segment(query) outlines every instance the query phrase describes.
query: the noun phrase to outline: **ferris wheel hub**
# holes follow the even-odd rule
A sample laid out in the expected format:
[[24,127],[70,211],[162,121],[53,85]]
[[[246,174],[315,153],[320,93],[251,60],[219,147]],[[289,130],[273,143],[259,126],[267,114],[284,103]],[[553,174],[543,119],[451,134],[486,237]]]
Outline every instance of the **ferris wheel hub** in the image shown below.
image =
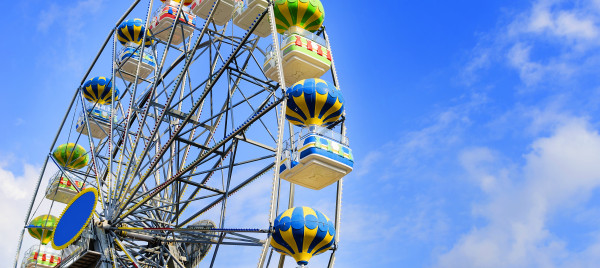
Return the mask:
[[108,220],[99,220],[101,221],[96,221],[95,223],[97,226],[98,227],[105,230],[109,230],[112,226],[109,222]]

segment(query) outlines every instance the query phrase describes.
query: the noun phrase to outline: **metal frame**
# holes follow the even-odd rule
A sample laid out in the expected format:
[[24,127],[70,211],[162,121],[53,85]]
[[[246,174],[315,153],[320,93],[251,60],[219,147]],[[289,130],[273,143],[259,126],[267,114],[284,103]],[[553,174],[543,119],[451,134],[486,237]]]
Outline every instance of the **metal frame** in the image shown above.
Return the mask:
[[[221,245],[254,246],[262,248],[258,263],[258,268],[269,267],[273,251],[269,246],[274,219],[279,211],[279,199],[286,196],[280,190],[279,169],[284,137],[286,101],[278,34],[276,30],[273,3],[269,6],[242,37],[227,32],[227,25],[219,27],[212,23],[212,11],[203,26],[194,28],[198,33],[178,46],[171,45],[171,41],[176,30],[180,29],[182,7],[178,9],[168,40],[157,42],[152,49],[157,62],[154,74],[146,79],[139,79],[139,64],[132,83],[124,82],[125,87],[120,96],[112,96],[110,127],[107,137],[100,140],[74,132],[66,120],[77,115],[79,109],[85,112],[84,99],[78,88],[51,145],[50,152],[59,140],[77,141],[86,140],[90,149],[91,165],[84,171],[59,169],[87,182],[93,179],[102,201],[94,223],[94,248],[103,253],[97,267],[135,266],[152,267],[182,267],[182,263],[166,244],[207,243],[215,244],[210,261],[210,267],[214,266]],[[268,229],[230,229],[225,225],[227,200],[263,175],[273,171]],[[273,82],[266,78],[258,60],[265,56],[258,46],[260,38],[251,34],[263,19],[269,19],[277,58],[280,81]],[[114,87],[121,82],[114,78],[122,71],[116,61],[117,44],[114,35],[116,28],[137,6],[140,0],[136,0],[116,23],[83,78],[81,84],[86,81],[100,56],[112,53],[112,80]],[[218,228],[209,229],[214,235],[208,234],[206,229],[190,228],[190,224],[209,210],[220,207]],[[333,267],[339,239],[342,181],[337,186],[335,223],[338,231],[328,267]],[[52,156],[48,154],[37,182],[24,225],[28,225],[34,205],[45,201],[36,199],[39,188]],[[262,166],[258,171],[243,178],[234,177],[234,169],[249,164]],[[14,267],[18,266],[25,227],[21,232]],[[295,188],[291,183],[288,195],[288,207],[293,207]],[[150,21],[153,1],[149,0],[146,12],[146,28]],[[83,113],[88,134],[93,120]],[[339,85],[333,62],[331,72],[335,85]],[[202,208],[191,214],[187,209],[192,205]],[[330,52],[329,39],[324,29],[319,33],[324,35]],[[293,127],[288,123],[289,137],[293,138]],[[277,266],[282,267],[285,259],[282,255]],[[214,0],[213,10],[218,7],[220,0]],[[112,49],[106,48],[112,37]],[[203,62],[208,62],[208,68],[201,68]],[[343,121],[339,130],[345,134]],[[162,58],[157,55],[162,48]],[[120,119],[113,122],[113,116]]]

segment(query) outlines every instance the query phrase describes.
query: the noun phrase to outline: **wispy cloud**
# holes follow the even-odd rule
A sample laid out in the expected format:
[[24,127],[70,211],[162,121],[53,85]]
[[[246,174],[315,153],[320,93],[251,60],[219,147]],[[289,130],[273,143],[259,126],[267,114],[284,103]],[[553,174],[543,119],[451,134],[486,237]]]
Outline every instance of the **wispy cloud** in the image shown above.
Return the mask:
[[[530,14],[525,17],[526,21],[526,28],[521,28],[521,31],[543,34],[547,34],[554,37],[561,38],[570,41],[587,41],[592,40],[598,36],[597,15],[594,10],[585,8],[588,5],[583,5],[584,8],[561,9],[556,7],[561,1],[540,1],[535,3]],[[515,24],[513,27],[517,27]]]
[[37,26],[37,30],[41,32],[46,33],[51,26],[53,25],[57,18],[63,17],[61,15],[61,10],[55,3],[51,3],[47,9],[41,11],[39,17],[39,21]]
[[384,173],[383,179],[396,176],[404,170],[412,169],[420,165],[424,159],[429,159],[437,157],[441,153],[461,145],[464,143],[465,135],[468,130],[474,123],[472,116],[482,110],[488,102],[488,98],[485,94],[473,93],[458,97],[453,101],[455,105],[448,107],[441,108],[433,113],[423,116],[422,128],[401,133],[397,138],[392,141],[386,143],[382,143],[382,146],[374,148],[357,165],[358,175],[364,176],[372,171],[377,163],[381,164],[383,159],[387,164],[383,169],[377,170]]
[[[566,210],[585,204],[592,192],[600,186],[600,168],[597,164],[600,160],[600,136],[581,119],[574,118],[557,128],[552,136],[538,139],[532,143],[530,152],[525,155],[526,163],[516,172],[508,172],[487,148],[464,151],[461,163],[474,179],[478,181],[482,191],[488,193],[491,199],[489,203],[475,206],[473,212],[488,221],[483,227],[474,228],[462,237],[449,252],[440,257],[437,267],[574,267],[562,264],[575,262],[585,262],[593,259],[583,258],[579,253],[570,251],[566,247],[567,242],[555,236],[547,223],[559,210]],[[591,252],[597,247],[595,243],[586,248]]]
[[526,85],[535,85],[550,74],[557,74],[564,78],[570,77],[575,71],[575,67],[564,61],[552,61],[545,64],[531,60],[531,52],[532,46],[518,42],[511,47],[510,48],[507,53],[508,64],[519,71],[520,77]]
[[93,20],[94,16],[98,15],[104,5],[104,0],[84,0],[73,3],[51,3],[47,9],[42,9],[39,14],[39,21],[37,25],[37,30],[42,34],[43,38],[48,38],[48,35],[60,33],[60,38],[46,43],[47,59],[43,60],[44,64],[55,67],[55,69],[64,72],[74,72],[82,70],[88,58],[86,57],[81,57],[82,53],[81,49],[89,38],[89,33],[85,30]]
[[533,90],[539,85],[546,85],[567,84],[572,80],[595,69],[599,64],[597,59],[592,55],[600,49],[600,10],[597,6],[597,1],[578,1],[577,5],[569,1],[541,0],[532,3],[531,7],[525,11],[512,16],[508,23],[502,24],[495,30],[490,32],[482,38],[464,67],[461,76],[465,84],[470,85],[479,78],[479,74],[491,65],[501,64],[517,70],[522,81],[529,90]]
[[56,27],[64,27],[67,31],[65,32],[69,35],[77,34],[85,25],[85,18],[91,14],[97,13],[103,5],[103,0],[85,0],[74,3],[65,3],[64,5],[60,6],[55,3],[50,3],[49,8],[41,10],[37,27],[38,31],[46,32],[49,28]]

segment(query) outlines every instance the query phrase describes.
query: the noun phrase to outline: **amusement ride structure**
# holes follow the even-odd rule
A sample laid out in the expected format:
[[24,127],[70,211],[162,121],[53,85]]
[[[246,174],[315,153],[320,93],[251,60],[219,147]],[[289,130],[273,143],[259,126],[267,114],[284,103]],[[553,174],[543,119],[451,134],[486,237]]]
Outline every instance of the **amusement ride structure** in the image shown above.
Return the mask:
[[[222,247],[256,247],[260,254],[247,262],[258,263],[256,267],[283,267],[285,256],[291,256],[300,267],[305,267],[314,255],[327,256],[328,267],[333,267],[338,248],[341,208],[342,178],[352,170],[354,161],[346,136],[344,101],[340,90],[329,39],[323,23],[325,15],[322,3],[318,0],[151,0],[145,8],[136,0],[111,30],[76,91],[46,158],[24,223],[14,264],[14,268],[87,267],[216,267]],[[258,180],[270,182],[270,206],[263,209],[268,215],[262,226],[231,226],[228,222],[228,201],[233,201]],[[328,185],[334,194],[330,201],[336,212],[329,218],[315,208],[293,205],[304,200],[294,200],[295,186],[311,189],[317,195]],[[23,243],[27,233],[37,241],[33,246]],[[282,189],[282,179],[290,183],[289,191]],[[145,18],[133,18],[135,12],[145,14]],[[280,200],[287,200],[287,208],[280,204]]]

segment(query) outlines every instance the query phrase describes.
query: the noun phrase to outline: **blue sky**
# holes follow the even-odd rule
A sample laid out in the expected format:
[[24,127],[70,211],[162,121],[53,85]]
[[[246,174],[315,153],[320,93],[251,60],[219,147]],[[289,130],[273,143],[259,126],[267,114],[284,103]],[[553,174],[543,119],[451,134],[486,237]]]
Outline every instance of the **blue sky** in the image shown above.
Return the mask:
[[[600,260],[600,194],[600,122],[597,115],[600,111],[600,1],[397,1],[380,6],[337,0],[323,0],[327,25],[342,90],[347,103],[348,133],[357,163],[354,172],[345,177],[340,250],[337,267],[594,267]],[[0,210],[15,217],[0,219],[1,233],[17,241],[14,233],[22,223],[24,205],[31,195],[32,185],[72,95],[109,30],[129,5],[128,1],[19,1],[12,4],[12,11],[1,18],[7,42],[0,43],[3,54],[2,76],[4,83],[0,100],[1,124],[4,128],[0,145]],[[12,259],[14,243],[2,243],[0,256]],[[326,258],[316,259],[315,268]]]

